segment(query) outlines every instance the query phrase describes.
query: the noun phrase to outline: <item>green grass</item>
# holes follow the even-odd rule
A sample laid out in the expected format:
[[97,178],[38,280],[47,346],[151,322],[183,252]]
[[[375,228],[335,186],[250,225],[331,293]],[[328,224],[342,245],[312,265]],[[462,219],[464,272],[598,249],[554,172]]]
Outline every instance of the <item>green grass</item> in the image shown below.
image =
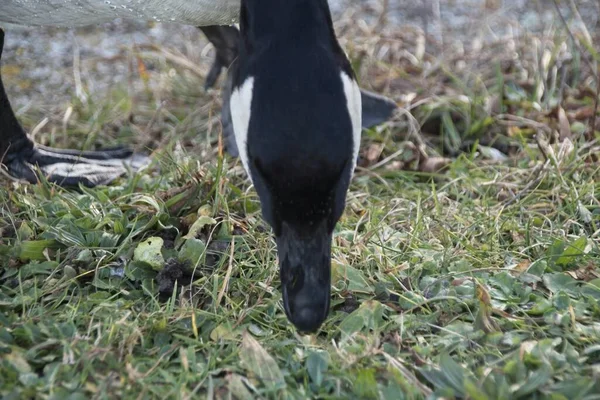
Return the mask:
[[[349,193],[346,211],[336,229],[333,250],[332,306],[330,315],[318,335],[300,336],[288,321],[282,309],[274,241],[266,224],[261,220],[258,200],[236,160],[219,158],[211,146],[219,129],[213,127],[218,102],[185,86],[185,80],[173,82],[173,99],[182,90],[187,94],[155,115],[151,93],[141,93],[134,103],[120,87],[103,101],[76,105],[62,145],[68,147],[92,131],[100,144],[124,141],[154,120],[164,137],[154,139],[166,149],[155,153],[152,168],[106,187],[69,191],[41,182],[37,186],[5,181],[0,191],[0,394],[7,399],[38,398],[66,399],[113,398],[340,398],[423,399],[427,398],[504,399],[600,399],[600,201],[600,168],[597,145],[575,136],[572,152],[563,144],[553,144],[555,155],[545,156],[521,130],[510,140],[517,149],[506,162],[491,162],[482,157],[477,141],[455,158],[444,173],[431,173],[413,165],[401,170],[390,164],[359,170]],[[453,134],[449,143],[457,149],[468,133],[501,130],[509,138],[503,117],[472,127],[491,116],[477,114],[482,107],[480,91],[472,111],[454,102],[427,103],[442,117],[443,131]],[[396,139],[407,131],[401,117],[386,129],[365,133],[364,146],[382,145],[381,159],[397,152],[405,154],[415,147]],[[173,292],[159,295],[159,287],[178,277],[179,284]],[[458,107],[468,124],[462,125],[451,118]],[[514,114],[529,117],[523,98]],[[514,108],[513,97],[505,96],[503,107]],[[182,269],[194,275],[191,279],[174,275]],[[63,129],[59,117],[49,122]],[[418,118],[423,125],[433,113]],[[502,83],[489,92],[504,90]],[[176,136],[184,147],[174,146]]]

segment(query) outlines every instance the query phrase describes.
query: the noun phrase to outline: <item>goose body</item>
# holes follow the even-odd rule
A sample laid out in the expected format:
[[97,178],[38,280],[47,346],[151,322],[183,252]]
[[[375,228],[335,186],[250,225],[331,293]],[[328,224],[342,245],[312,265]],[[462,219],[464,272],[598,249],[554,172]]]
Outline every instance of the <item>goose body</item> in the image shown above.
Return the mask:
[[[331,247],[333,230],[344,210],[347,191],[356,165],[362,127],[367,127],[386,121],[396,108],[392,101],[359,89],[349,61],[337,41],[327,0],[173,0],[172,0],[0,0],[0,27],[11,25],[38,25],[71,26],[94,24],[121,17],[198,25],[216,47],[216,61],[207,78],[207,85],[212,85],[223,67],[230,69],[223,91],[223,129],[230,153],[239,156],[259,195],[263,217],[272,228],[277,245],[284,309],[291,322],[301,331],[316,331],[329,313],[331,274]],[[36,144],[28,137],[12,110],[0,76],[0,162],[10,175],[36,183],[40,173],[49,181],[66,186],[107,184],[126,172],[124,163],[136,169],[147,161],[123,149],[85,152],[47,148]],[[216,24],[230,24],[239,17],[241,29]],[[0,59],[4,41],[4,32],[0,28]]]
[[13,25],[38,26],[57,26],[70,27],[97,24],[120,18],[181,23],[198,26],[217,25],[230,25],[236,21],[239,13],[240,0],[0,0],[0,26]]

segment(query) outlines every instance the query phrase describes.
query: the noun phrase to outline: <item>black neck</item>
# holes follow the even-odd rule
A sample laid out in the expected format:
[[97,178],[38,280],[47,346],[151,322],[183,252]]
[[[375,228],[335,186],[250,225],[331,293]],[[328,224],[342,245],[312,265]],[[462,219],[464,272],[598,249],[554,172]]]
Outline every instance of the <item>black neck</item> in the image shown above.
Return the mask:
[[241,0],[240,29],[246,46],[249,50],[259,44],[276,40],[291,40],[301,42],[309,41],[313,39],[324,39],[335,42],[335,36],[328,4],[326,0]]

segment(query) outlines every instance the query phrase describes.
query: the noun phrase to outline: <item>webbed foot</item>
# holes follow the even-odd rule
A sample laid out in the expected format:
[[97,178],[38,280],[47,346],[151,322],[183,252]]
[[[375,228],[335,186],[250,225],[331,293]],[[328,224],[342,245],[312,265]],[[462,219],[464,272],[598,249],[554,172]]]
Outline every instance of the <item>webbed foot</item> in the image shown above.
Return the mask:
[[[136,170],[148,164],[150,159],[122,148],[97,151],[59,150],[35,144],[28,138],[26,133],[19,123],[12,109],[4,88],[0,75],[0,168],[4,168],[12,177],[34,183],[38,181],[41,173],[48,181],[64,186],[76,186],[80,184],[89,187],[108,183],[123,175],[129,170]],[[0,28],[0,60],[4,43],[4,33]]]
[[149,158],[124,148],[111,149],[95,151],[60,150],[34,144],[31,148],[22,150],[18,152],[8,152],[3,162],[11,176],[34,183],[38,181],[41,173],[50,182],[66,187],[82,185],[88,187],[108,184],[128,172],[137,170],[149,164]]
[[204,34],[214,47],[216,55],[213,63],[205,81],[205,89],[208,90],[214,86],[223,69],[228,69],[238,55],[239,31],[235,26],[221,26],[216,25],[208,26],[198,27]]

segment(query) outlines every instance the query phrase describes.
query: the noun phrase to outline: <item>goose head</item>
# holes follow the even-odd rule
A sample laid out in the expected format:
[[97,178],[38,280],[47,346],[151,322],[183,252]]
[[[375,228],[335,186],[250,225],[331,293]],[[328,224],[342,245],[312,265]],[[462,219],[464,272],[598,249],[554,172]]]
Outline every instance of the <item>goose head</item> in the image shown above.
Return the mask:
[[258,193],[264,220],[272,227],[277,247],[284,308],[289,320],[302,332],[312,332],[318,329],[328,315],[330,300],[331,270],[331,248],[333,231],[344,210],[347,191],[356,162],[361,132],[361,94],[349,64],[334,35],[327,3],[323,0],[295,0],[290,2],[243,0],[240,23],[242,40],[238,62],[232,71],[233,85],[230,107],[235,136],[242,162]]

